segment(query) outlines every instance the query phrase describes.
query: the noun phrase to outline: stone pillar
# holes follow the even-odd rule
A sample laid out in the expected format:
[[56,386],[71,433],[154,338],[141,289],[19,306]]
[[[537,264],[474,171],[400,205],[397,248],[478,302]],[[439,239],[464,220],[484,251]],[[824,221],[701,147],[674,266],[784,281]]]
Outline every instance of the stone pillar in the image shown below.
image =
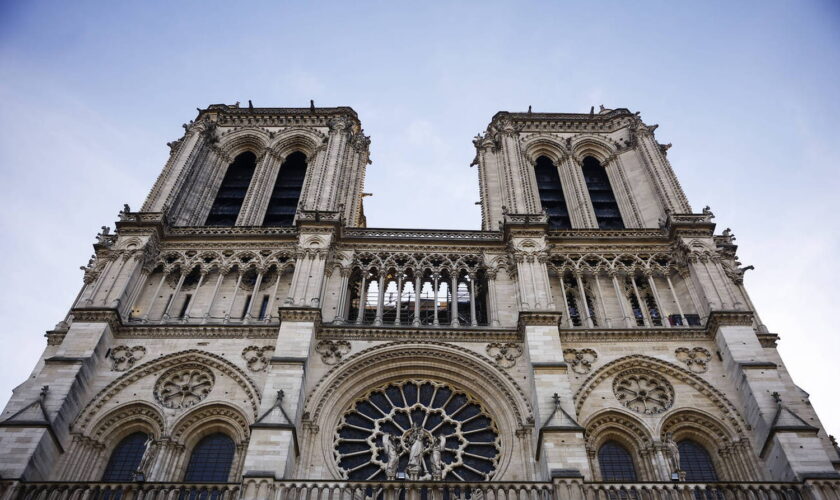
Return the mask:
[[96,322],[90,321],[83,312],[79,311],[60,345],[55,347],[49,345],[33,375],[13,390],[13,395],[0,416],[0,443],[4,443],[0,465],[0,478],[19,478],[31,481],[41,481],[49,479],[61,456],[71,445],[70,425],[84,405],[94,395],[93,378],[98,366],[107,362],[105,356],[114,339],[109,324],[118,321],[116,312],[108,313],[107,321],[103,323],[99,312]]
[[799,481],[812,477],[839,477],[818,435],[819,430],[803,420],[784,405],[785,400],[791,403],[801,398],[800,390],[791,383],[787,383],[779,370],[779,366],[768,357],[760,343],[753,326],[753,315],[747,312],[713,312],[709,319],[708,328],[713,334],[729,380],[734,384],[739,397],[742,414],[752,429],[750,436],[752,446],[763,460],[768,468],[768,476],[779,481]]
[[458,301],[457,294],[458,284],[457,269],[451,275],[450,295],[451,299],[450,308],[450,322],[451,326],[461,326],[458,318]]
[[311,345],[321,321],[320,310],[314,308],[280,307],[281,323],[270,367],[262,391],[263,396],[259,413],[261,417],[251,427],[252,431],[245,457],[243,469],[243,476],[255,475],[288,478],[292,474],[300,451],[297,428],[304,399],[305,366],[311,350]]
[[573,395],[566,364],[563,360],[563,351],[558,328],[561,313],[554,311],[521,311],[519,318],[519,327],[523,335],[530,365],[533,372],[531,391],[535,409],[535,419],[538,429],[535,460],[540,464],[544,477],[539,479],[547,479],[550,475],[560,473],[569,474],[575,472],[587,478],[592,477],[586,451],[583,430],[574,419],[575,413],[573,402]]

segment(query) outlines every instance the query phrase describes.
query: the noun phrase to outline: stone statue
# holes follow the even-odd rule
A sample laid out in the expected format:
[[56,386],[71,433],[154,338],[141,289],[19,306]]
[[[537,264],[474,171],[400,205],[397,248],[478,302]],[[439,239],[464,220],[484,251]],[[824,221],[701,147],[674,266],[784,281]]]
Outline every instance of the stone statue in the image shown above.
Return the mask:
[[673,434],[669,432],[665,436],[663,442],[671,471],[673,473],[680,473],[680,452],[677,443],[673,439]]
[[442,459],[442,453],[445,447],[446,437],[442,435],[435,440],[435,442],[432,447],[431,456],[431,466],[433,479],[438,480],[442,479],[443,466]]
[[416,422],[412,427],[410,436],[409,457],[407,464],[406,471],[410,480],[415,480],[419,479],[420,474],[425,468],[425,463],[423,457],[425,450],[424,436],[422,430]]
[[386,466],[385,470],[387,479],[391,480],[395,479],[399,456],[399,444],[396,436],[389,434],[385,434],[383,437],[383,446],[386,456],[387,454],[386,462]]
[[146,479],[145,475],[149,472],[149,467],[156,454],[157,448],[157,443],[152,435],[149,435],[144,444],[144,452],[139,464],[134,474],[134,480],[140,480],[145,481]]

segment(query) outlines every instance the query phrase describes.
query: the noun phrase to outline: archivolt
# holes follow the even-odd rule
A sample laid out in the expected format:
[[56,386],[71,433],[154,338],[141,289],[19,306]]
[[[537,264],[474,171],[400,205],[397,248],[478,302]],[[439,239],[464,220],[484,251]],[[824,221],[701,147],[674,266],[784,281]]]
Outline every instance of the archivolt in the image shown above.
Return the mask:
[[535,164],[538,157],[545,156],[554,162],[555,165],[559,166],[565,158],[570,155],[564,145],[555,137],[544,135],[534,135],[522,139],[522,149],[525,155],[531,164]]
[[113,409],[96,421],[92,428],[91,438],[101,443],[114,432],[120,432],[130,425],[137,424],[150,430],[153,435],[160,438],[165,432],[164,417],[154,406],[144,402],[132,402]]
[[245,128],[236,130],[222,136],[218,145],[223,154],[231,160],[244,151],[249,151],[254,153],[258,158],[266,147],[270,139],[268,132],[259,128]]
[[605,365],[588,377],[583,383],[574,396],[576,411],[579,414],[590,393],[602,382],[620,372],[632,368],[646,368],[672,377],[693,388],[707,397],[718,407],[722,414],[735,430],[736,434],[743,435],[743,430],[746,426],[743,418],[735,407],[722,392],[697,375],[670,363],[659,359],[644,355],[632,355],[617,359]]
[[193,409],[173,424],[171,435],[174,441],[183,444],[187,439],[194,441],[206,434],[221,429],[225,430],[237,443],[243,443],[248,441],[250,423],[248,419],[239,409],[227,404],[212,402]]
[[605,409],[589,417],[584,424],[586,431],[586,442],[588,447],[593,450],[597,450],[601,444],[611,438],[617,438],[631,449],[640,450],[647,448],[652,442],[651,435],[646,426],[637,419],[622,410],[614,409]]
[[163,356],[138,366],[126,372],[102,389],[91,402],[87,404],[72,425],[72,429],[82,432],[87,428],[99,409],[129,385],[145,377],[188,362],[198,363],[216,370],[233,379],[243,390],[248,398],[254,418],[256,418],[260,401],[260,392],[255,382],[237,366],[220,356],[208,352],[197,350],[186,350]]
[[581,134],[571,138],[572,145],[571,148],[573,157],[580,163],[586,156],[591,156],[595,158],[603,164],[612,155],[617,151],[618,145],[610,139],[590,134]]
[[[396,363],[407,361],[416,366],[426,362],[430,368],[444,366],[469,370],[486,383],[482,384],[485,392],[493,392],[491,388],[501,392],[503,399],[514,413],[516,422],[520,426],[533,425],[533,411],[523,391],[511,376],[500,369],[496,368],[491,360],[460,346],[442,343],[407,344],[400,341],[371,347],[348,358],[331,369],[312,390],[305,404],[305,412],[313,422],[317,422],[325,405],[335,403],[334,394],[344,387],[365,388],[348,382],[355,378],[361,378],[360,383],[367,385],[374,381],[366,382],[370,374],[384,370],[393,370]],[[459,383],[456,378],[452,382]]]
[[293,152],[300,151],[305,154],[307,158],[307,162],[311,162],[318,149],[327,140],[327,136],[320,132],[309,128],[299,127],[291,127],[278,132],[268,147],[272,153],[279,157],[284,158]]

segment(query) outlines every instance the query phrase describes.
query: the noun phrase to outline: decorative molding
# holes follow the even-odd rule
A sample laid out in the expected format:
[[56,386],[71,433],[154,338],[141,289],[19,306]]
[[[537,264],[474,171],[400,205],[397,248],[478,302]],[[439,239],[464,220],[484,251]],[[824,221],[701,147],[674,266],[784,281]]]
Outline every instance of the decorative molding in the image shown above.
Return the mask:
[[520,311],[518,322],[520,328],[527,326],[558,326],[561,319],[562,313],[559,311]]
[[351,343],[343,340],[320,340],[315,346],[315,351],[320,354],[323,362],[328,365],[333,365],[340,361],[343,357],[351,351]]
[[504,368],[510,368],[516,365],[516,359],[522,355],[522,347],[516,343],[504,343],[495,342],[487,344],[486,348],[487,354],[498,364]]
[[444,327],[416,327],[408,325],[398,326],[376,326],[341,324],[325,324],[319,329],[316,338],[320,339],[345,340],[362,340],[371,341],[384,340],[388,341],[403,340],[421,340],[467,342],[486,342],[490,340],[498,342],[512,342],[521,341],[522,337],[517,329],[509,328],[475,327],[462,327],[458,328]]
[[590,372],[592,368],[592,364],[596,362],[598,358],[597,352],[589,348],[579,349],[568,348],[563,350],[564,358],[566,362],[572,369],[576,373],[581,374],[585,374]]
[[133,367],[135,363],[141,359],[146,353],[146,348],[143,346],[134,346],[118,345],[110,349],[109,357],[112,362],[112,371],[124,371]]
[[154,392],[155,399],[162,405],[171,409],[183,409],[196,405],[207,397],[215,384],[215,377],[211,370],[200,364],[187,363],[171,369],[162,374],[155,383]]
[[242,358],[246,361],[247,366],[249,370],[255,372],[263,371],[270,365],[270,358],[265,354],[274,351],[274,346],[264,346],[252,345],[244,348],[241,354]]
[[302,322],[311,322],[320,325],[321,321],[321,310],[318,308],[303,307],[281,306],[279,310],[281,322],[285,321]]
[[665,379],[654,371],[642,369],[631,369],[616,375],[613,384],[613,392],[619,402],[630,410],[647,415],[654,415],[664,412],[673,405],[675,394],[673,386]]
[[675,350],[675,355],[677,359],[687,365],[690,370],[695,373],[705,373],[707,370],[707,364],[711,359],[711,353],[706,349],[702,347],[695,347],[691,349],[684,347],[680,347]]

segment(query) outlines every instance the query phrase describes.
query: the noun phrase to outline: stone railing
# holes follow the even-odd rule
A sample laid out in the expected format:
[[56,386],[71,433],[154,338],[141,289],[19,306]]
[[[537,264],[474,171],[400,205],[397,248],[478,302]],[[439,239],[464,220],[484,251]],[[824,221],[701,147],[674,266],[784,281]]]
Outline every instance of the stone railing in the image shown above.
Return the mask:
[[279,480],[272,478],[248,477],[241,483],[223,483],[203,484],[169,483],[37,482],[0,481],[0,500],[480,500],[776,500],[840,500],[840,479],[813,480],[797,483],[769,482],[727,482],[705,483],[674,482],[622,483],[588,482],[581,479],[556,479],[552,482],[490,482],[468,483],[404,481],[355,481]]

